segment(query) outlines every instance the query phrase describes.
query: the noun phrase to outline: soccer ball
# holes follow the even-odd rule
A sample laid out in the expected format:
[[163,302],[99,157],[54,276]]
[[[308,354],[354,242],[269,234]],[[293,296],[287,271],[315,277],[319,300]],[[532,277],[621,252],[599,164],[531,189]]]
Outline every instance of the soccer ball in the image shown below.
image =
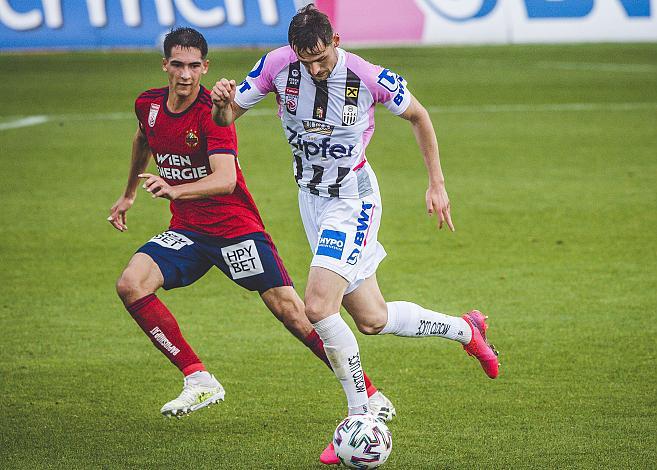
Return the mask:
[[381,421],[370,415],[354,415],[346,418],[338,425],[334,433],[333,442],[336,455],[346,467],[359,469],[374,469],[386,462],[392,450],[392,436],[387,426]]

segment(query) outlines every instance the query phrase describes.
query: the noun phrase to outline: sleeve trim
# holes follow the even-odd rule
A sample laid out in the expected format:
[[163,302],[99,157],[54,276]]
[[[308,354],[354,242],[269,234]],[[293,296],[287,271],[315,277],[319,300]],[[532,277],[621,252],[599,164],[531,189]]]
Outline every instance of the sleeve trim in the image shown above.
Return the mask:
[[209,156],[217,154],[228,154],[232,155],[236,157],[237,153],[235,149],[223,148],[217,148],[219,149],[208,150],[207,155]]

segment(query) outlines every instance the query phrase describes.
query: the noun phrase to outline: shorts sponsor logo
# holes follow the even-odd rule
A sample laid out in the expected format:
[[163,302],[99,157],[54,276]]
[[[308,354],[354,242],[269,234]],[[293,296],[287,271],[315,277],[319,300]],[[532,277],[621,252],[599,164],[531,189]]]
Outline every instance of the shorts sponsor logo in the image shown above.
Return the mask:
[[[373,209],[373,204],[362,202],[361,211],[358,217],[357,222],[357,231],[355,236],[354,243],[359,246],[366,246],[366,233],[369,227],[370,223],[371,213]],[[368,215],[368,211],[370,212]]]
[[349,256],[346,261],[347,264],[354,265],[358,262],[360,256],[361,250],[357,248],[355,248]]
[[312,120],[303,120],[303,125],[306,132],[313,133],[330,136],[333,132],[335,126],[325,123]]
[[245,240],[247,241],[221,248],[222,255],[231,272],[231,276],[234,280],[257,275],[263,273],[264,271],[254,240]]
[[149,241],[157,244],[165,248],[172,249],[177,251],[186,246],[195,244],[194,242],[188,238],[183,235],[173,231],[166,231],[150,239]]
[[341,259],[342,257],[346,239],[346,233],[343,232],[325,229],[321,233],[316,251],[316,255],[331,257],[337,259]]
[[358,107],[354,105],[344,105],[343,110],[342,119],[345,125],[350,126],[356,123],[358,114]]
[[154,127],[156,120],[160,107],[160,105],[155,103],[151,103],[150,108],[148,120],[148,123],[149,127]]

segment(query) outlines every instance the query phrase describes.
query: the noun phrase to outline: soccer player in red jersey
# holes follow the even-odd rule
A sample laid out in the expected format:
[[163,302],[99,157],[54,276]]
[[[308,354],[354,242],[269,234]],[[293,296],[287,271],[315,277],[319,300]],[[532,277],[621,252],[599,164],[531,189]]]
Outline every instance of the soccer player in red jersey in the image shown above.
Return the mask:
[[[191,284],[204,275],[212,266],[216,266],[240,286],[259,293],[264,303],[279,320],[319,358],[330,367],[322,342],[305,315],[303,303],[297,294],[248,190],[237,160],[237,140],[234,125],[219,127],[212,121],[210,92],[200,85],[200,78],[208,71],[207,43],[200,33],[190,28],[180,28],[172,31],[165,37],[162,67],[168,76],[168,87],[145,91],[135,101],[135,110],[139,124],[133,139],[131,164],[125,192],[110,209],[109,222],[121,232],[127,230],[126,213],[134,203],[137,186],[142,178],[144,187],[152,196],[169,199],[172,216],[168,230],[154,237],[137,250],[117,282],[117,292],[128,311],[153,343],[184,374],[184,387],[180,396],[164,405],[160,411],[166,416],[181,416],[222,400],[226,392],[185,340],[175,318],[155,294],[158,288],[171,289]],[[363,375],[373,411],[384,419],[391,419],[394,413],[393,404]],[[145,173],[151,155],[155,158],[159,175]]]

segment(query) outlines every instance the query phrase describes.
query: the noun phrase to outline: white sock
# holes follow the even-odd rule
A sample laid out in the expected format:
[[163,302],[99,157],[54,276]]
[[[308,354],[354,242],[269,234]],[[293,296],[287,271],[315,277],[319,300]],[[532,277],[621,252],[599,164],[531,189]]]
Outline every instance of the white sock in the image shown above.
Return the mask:
[[361,364],[358,345],[354,334],[340,315],[336,313],[314,324],[314,328],[324,344],[324,349],[336,376],[339,380],[347,397],[349,415],[368,413],[368,400],[363,371]]
[[457,341],[463,344],[467,344],[471,341],[472,333],[471,328],[464,319],[432,311],[410,302],[399,301],[387,303],[388,311],[388,320],[386,325],[379,334],[393,334],[398,336],[415,337],[437,336]]

